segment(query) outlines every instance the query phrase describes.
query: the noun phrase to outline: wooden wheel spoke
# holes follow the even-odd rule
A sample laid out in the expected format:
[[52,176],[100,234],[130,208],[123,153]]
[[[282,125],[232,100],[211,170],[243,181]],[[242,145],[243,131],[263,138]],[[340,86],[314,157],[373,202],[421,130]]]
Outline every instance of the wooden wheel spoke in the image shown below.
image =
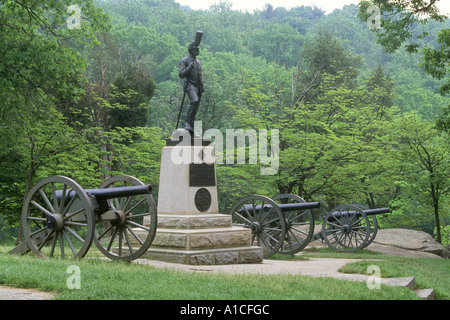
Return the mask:
[[53,214],[52,213],[34,201],[30,201],[32,202],[30,203],[42,212],[47,216],[49,217]]
[[123,229],[123,233],[125,237],[125,240],[128,246],[128,250],[129,249],[131,254],[135,253],[134,252],[132,245],[132,242],[131,242],[127,232],[127,230]]
[[235,213],[234,216],[238,218],[238,220],[241,220],[248,224],[249,226],[253,223],[252,222],[244,217],[240,214],[239,213]]
[[146,213],[134,215],[129,215],[128,214],[127,219],[132,219],[144,217],[151,216],[151,215],[150,211],[149,213]]
[[128,221],[128,223],[133,225],[139,228],[146,230],[146,231],[150,231],[150,228],[144,226],[133,221]]
[[107,250],[110,251],[112,247],[113,243],[118,232],[118,228],[115,228],[112,236],[111,237],[107,247]]
[[142,240],[134,231],[130,226],[126,225],[126,227],[128,231],[129,232],[130,232],[137,241],[142,245],[144,244],[144,240],[143,242]]
[[54,204],[54,208],[56,213],[57,212],[59,211],[59,207],[56,194],[55,182],[53,181],[51,183],[52,197]]
[[67,227],[65,227],[65,230],[69,233],[73,235],[76,239],[82,243],[84,243],[85,240],[78,234],[72,229]]
[[77,255],[77,253],[69,236],[66,231],[65,233],[64,231],[64,237],[66,238],[66,242],[67,242],[71,250],[74,257],[78,256]]
[[132,208],[128,210],[124,209],[125,214],[128,215],[141,205],[147,200],[144,198],[143,198],[135,204]]
[[39,191],[40,194],[47,206],[53,214],[56,213],[56,212],[53,206],[47,196],[42,188],[40,188]]
[[43,247],[51,237],[52,235],[53,237],[54,231],[53,229],[51,232],[49,232],[45,238],[38,247],[38,250],[42,250]]
[[[73,196],[66,207],[65,208],[61,215],[66,219],[69,219],[65,217],[71,207],[74,204],[75,200],[79,197]],[[71,215],[72,217],[72,214]]]

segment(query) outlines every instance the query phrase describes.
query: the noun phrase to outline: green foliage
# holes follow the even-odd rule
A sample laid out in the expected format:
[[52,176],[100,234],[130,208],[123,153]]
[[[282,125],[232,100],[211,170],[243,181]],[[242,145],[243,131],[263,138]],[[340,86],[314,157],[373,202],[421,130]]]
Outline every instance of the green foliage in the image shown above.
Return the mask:
[[[421,48],[423,61],[419,64],[426,73],[439,80],[445,80],[439,89],[439,93],[445,97],[450,91],[450,84],[448,76],[449,62],[450,29],[448,27],[448,23],[441,24],[448,21],[447,17],[440,12],[435,1],[429,2],[420,0],[418,1],[393,1],[375,0],[373,1],[361,1],[360,7],[358,15],[361,20],[366,22],[369,17],[368,8],[371,4],[377,5],[382,13],[380,18],[381,24],[381,28],[373,30],[377,36],[377,42],[381,44],[386,52],[393,53],[405,43],[405,50],[410,53],[415,53]],[[443,131],[449,133],[450,129],[450,107],[448,103],[442,107],[441,114],[437,121],[437,127]],[[437,34],[436,41],[432,46],[422,41],[431,34]],[[441,30],[436,30],[436,21],[441,23],[437,25]]]
[[[406,42],[410,40],[422,39],[429,34],[424,30],[420,33],[414,33],[418,30],[413,27],[417,24],[426,24],[431,20],[445,22],[446,16],[440,13],[435,0],[432,2],[421,0],[390,1],[380,0],[374,0],[372,1],[361,1],[359,11],[359,16],[362,21],[367,21],[372,14],[368,12],[368,7],[373,4],[380,9],[381,17],[381,29],[374,29],[378,36],[377,40],[388,52],[392,53],[402,46]],[[418,44],[414,42],[410,42],[405,46],[408,51],[413,52],[417,50]]]
[[[396,178],[396,182],[405,191],[404,195],[413,193],[415,197],[415,209],[408,212],[412,214],[419,212],[424,211],[434,217],[436,229],[436,237],[440,243],[441,239],[440,229],[441,219],[448,219],[448,205],[446,205],[445,199],[450,193],[450,187],[448,178],[450,159],[450,147],[448,137],[443,133],[436,130],[433,123],[423,121],[414,113],[405,115],[396,119],[391,125],[390,131],[391,135],[389,138],[393,147],[390,152],[392,157],[396,159],[398,176]],[[399,202],[395,203],[401,208],[403,204]]]
[[71,4],[69,0],[38,2],[40,1],[3,1],[0,11],[0,29],[2,33],[0,49],[2,57],[0,69],[1,74],[0,81],[3,88],[2,95],[3,101],[15,98],[14,91],[29,91],[27,98],[33,101],[50,99],[53,97],[75,95],[79,92],[79,82],[83,80],[82,75],[85,64],[79,52],[71,47],[87,45],[94,39],[94,31],[107,28],[107,22],[106,15],[96,8],[91,0],[83,0],[78,3],[86,18],[82,20],[81,29],[70,29],[66,27],[67,9]]
[[[448,225],[445,226],[441,228],[442,244],[445,247],[449,245],[450,245],[450,226]],[[434,233],[438,233],[436,231],[435,229]]]
[[[330,207],[347,202],[359,202],[371,207],[392,205],[394,212],[381,224],[422,229],[432,233],[438,220],[442,223],[441,230],[448,224],[448,187],[440,182],[437,221],[430,182],[442,181],[449,169],[436,159],[445,155],[445,138],[429,124],[438,121],[442,130],[448,127],[448,98],[445,94],[448,64],[448,21],[432,10],[426,20],[404,11],[410,1],[374,1],[383,11],[382,29],[373,33],[366,25],[368,1],[359,6],[350,5],[326,15],[320,9],[304,6],[288,9],[268,6],[252,13],[233,11],[230,3],[222,2],[200,11],[182,7],[173,0],[117,0],[97,1],[85,0],[77,2],[82,11],[81,29],[67,29],[69,1],[29,1],[2,1],[0,8],[0,88],[0,160],[0,210],[7,223],[17,224],[23,196],[38,179],[55,174],[69,175],[86,187],[95,187],[108,176],[123,173],[134,175],[157,188],[159,181],[159,156],[165,140],[174,131],[183,92],[178,73],[178,61],[187,54],[187,45],[198,30],[204,31],[200,59],[204,68],[205,90],[197,120],[203,121],[203,129],[263,129],[280,131],[280,169],[275,176],[260,176],[262,163],[241,165],[218,164],[220,210],[225,213],[239,198],[254,193],[272,196],[278,193],[295,192],[308,200],[321,201]],[[427,128],[418,131],[438,173],[421,167],[423,153],[417,153],[405,139],[413,137],[415,128]],[[423,1],[414,1],[413,13],[419,13],[426,9]],[[410,50],[424,48],[421,54],[396,50],[406,43]]]
[[66,23],[68,18],[67,11],[70,1],[47,1],[43,3],[36,1],[3,1],[0,10],[0,49],[2,58],[0,62],[0,99],[2,103],[0,109],[2,149],[2,169],[7,170],[0,180],[1,190],[0,204],[2,213],[10,224],[17,224],[23,196],[29,189],[41,171],[45,172],[50,167],[58,167],[65,170],[73,164],[68,154],[76,150],[83,141],[81,135],[68,127],[60,110],[68,109],[70,104],[79,99],[84,80],[85,62],[79,51],[74,48],[90,45],[94,39],[94,32],[107,29],[107,16],[95,7],[91,0],[83,0],[78,3],[85,15],[80,29],[68,29]]
[[263,29],[256,29],[251,37],[248,45],[253,55],[265,58],[268,61],[275,62],[288,67],[298,64],[299,56],[298,48],[302,46],[303,42],[303,38],[300,33],[288,24],[269,24]]
[[141,180],[154,186],[159,185],[159,170],[161,150],[165,143],[161,138],[161,132],[160,128],[154,127],[136,127],[134,128],[117,128],[117,135],[122,139],[117,141],[113,148],[115,157],[112,175],[119,174],[128,174],[136,177]]
[[[392,117],[392,82],[379,67],[365,86],[355,87],[356,72],[349,64],[358,60],[343,49],[339,42],[328,33],[321,33],[315,45],[306,48],[305,52],[312,63],[308,64],[308,69],[297,68],[288,70],[278,68],[278,72],[273,72],[271,65],[265,68],[263,77],[247,74],[243,74],[244,90],[240,90],[242,102],[236,105],[230,104],[236,114],[235,118],[243,128],[276,128],[281,131],[280,156],[281,161],[279,173],[273,180],[278,189],[278,193],[296,193],[309,200],[320,198],[332,206],[338,203],[357,201],[365,202],[370,200],[369,206],[377,205],[373,192],[382,193],[384,165],[380,163],[383,156],[383,145],[380,141],[383,125]],[[327,54],[322,49],[333,43]]]
[[[153,79],[149,78],[150,79],[141,78],[139,82],[133,86],[132,82],[124,78],[123,75],[119,74],[111,86],[111,94],[110,103],[115,106],[109,113],[112,128],[117,127],[144,127],[147,123],[147,103],[148,99],[147,94],[150,98],[153,95],[154,87]],[[140,89],[141,92],[136,91],[132,88]]]
[[[440,94],[444,96],[450,94],[450,79],[449,75],[450,61],[450,29],[442,29],[437,36],[437,41],[439,45],[438,49],[428,47],[423,50],[423,62],[421,65],[425,71],[434,77],[440,80],[445,80],[444,84],[439,89]],[[447,105],[442,111],[442,113],[437,123],[438,127],[443,131],[450,133],[450,105]]]

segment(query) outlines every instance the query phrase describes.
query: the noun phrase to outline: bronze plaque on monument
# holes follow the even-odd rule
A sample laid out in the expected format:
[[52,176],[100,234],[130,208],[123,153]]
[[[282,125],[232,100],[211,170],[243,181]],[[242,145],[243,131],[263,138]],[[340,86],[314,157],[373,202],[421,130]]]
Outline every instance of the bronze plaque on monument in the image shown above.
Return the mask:
[[191,164],[189,169],[190,173],[190,187],[212,187],[216,186],[215,172],[215,168],[214,164],[208,164],[204,163],[202,164]]
[[198,190],[195,196],[195,205],[197,209],[201,212],[206,212],[210,209],[212,200],[210,192],[207,189],[203,188]]

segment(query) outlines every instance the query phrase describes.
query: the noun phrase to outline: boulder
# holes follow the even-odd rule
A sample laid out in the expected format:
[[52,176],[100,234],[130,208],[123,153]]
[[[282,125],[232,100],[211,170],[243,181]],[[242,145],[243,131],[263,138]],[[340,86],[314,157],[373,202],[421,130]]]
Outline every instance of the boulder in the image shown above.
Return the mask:
[[449,258],[449,252],[440,244],[433,239],[432,236],[425,232],[413,230],[405,229],[382,229],[378,231],[378,232],[374,242],[380,244],[399,248],[407,250],[426,252],[435,254],[445,258]]

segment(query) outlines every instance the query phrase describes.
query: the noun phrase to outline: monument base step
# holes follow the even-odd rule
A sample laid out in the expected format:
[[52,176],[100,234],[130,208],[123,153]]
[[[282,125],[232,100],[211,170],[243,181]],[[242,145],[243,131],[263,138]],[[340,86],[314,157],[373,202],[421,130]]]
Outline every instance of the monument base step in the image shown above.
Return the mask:
[[215,228],[219,228],[232,227],[232,219],[231,215],[217,214],[207,214],[185,215],[172,215],[158,214],[158,229],[194,229]]
[[251,230],[246,228],[236,227],[232,227],[228,228],[196,229],[162,229],[158,228],[157,233],[151,246],[164,247],[169,249],[196,250],[219,248],[224,248],[250,246],[251,244]]
[[188,250],[179,250],[151,247],[141,258],[160,261],[190,265],[219,265],[242,264],[257,264],[263,262],[263,251],[261,247],[249,246],[248,247],[226,248],[222,249]]

